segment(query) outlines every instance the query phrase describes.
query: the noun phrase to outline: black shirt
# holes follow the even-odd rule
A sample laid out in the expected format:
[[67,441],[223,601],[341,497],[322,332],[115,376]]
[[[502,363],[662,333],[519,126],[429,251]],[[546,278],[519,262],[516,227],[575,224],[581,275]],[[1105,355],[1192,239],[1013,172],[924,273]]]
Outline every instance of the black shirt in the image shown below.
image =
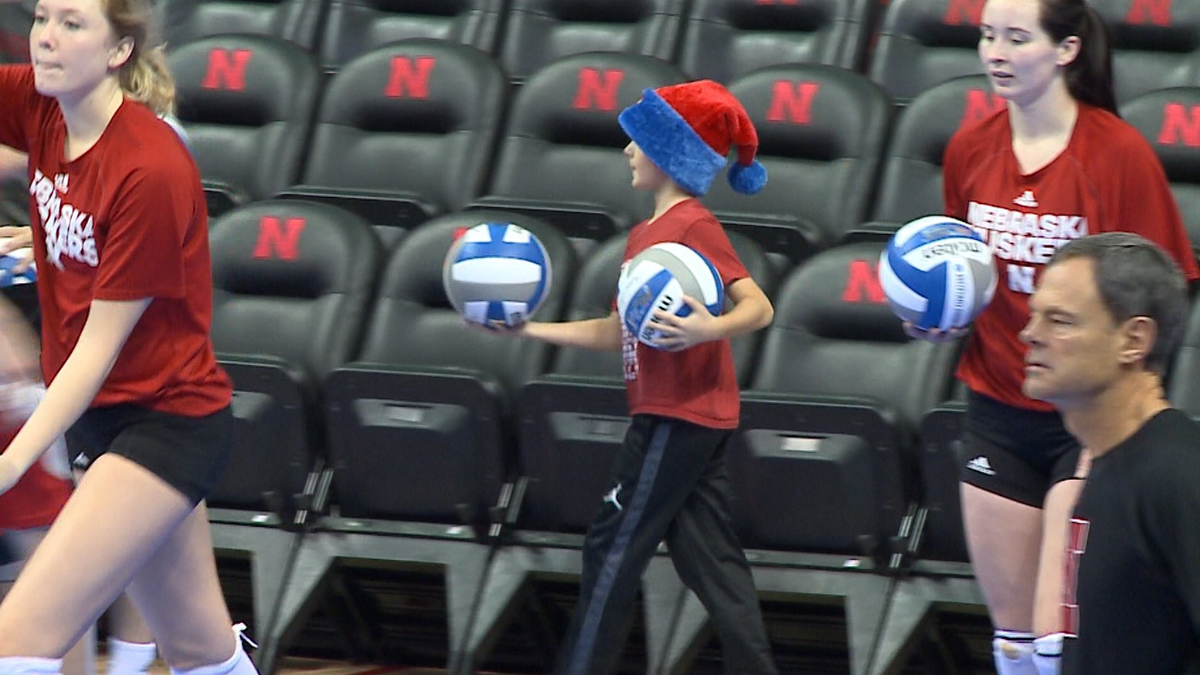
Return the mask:
[[1198,637],[1200,633],[1200,427],[1181,411],[1169,409],[1157,414],[1132,436],[1094,461],[1072,519],[1068,545],[1063,607],[1065,631],[1063,675],[1177,675],[1200,672]]

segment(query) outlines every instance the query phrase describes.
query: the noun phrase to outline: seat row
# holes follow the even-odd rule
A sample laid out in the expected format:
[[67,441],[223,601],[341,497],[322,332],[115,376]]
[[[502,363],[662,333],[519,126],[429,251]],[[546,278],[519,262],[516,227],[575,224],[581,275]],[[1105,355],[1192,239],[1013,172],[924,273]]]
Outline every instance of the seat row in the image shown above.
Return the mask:
[[[685,75],[670,63],[647,56],[595,52],[555,60],[514,91],[493,59],[474,49],[439,40],[397,42],[357,58],[325,83],[311,55],[290,43],[255,36],[220,36],[189,43],[170,55],[180,91],[180,115],[190,133],[215,216],[238,204],[281,196],[327,201],[352,210],[382,228],[390,245],[409,228],[438,215],[472,207],[505,208],[542,216],[577,240],[595,242],[615,235],[650,211],[648,197],[630,191],[624,134],[615,120],[620,109],[637,101],[644,89],[683,81]],[[833,65],[793,64],[758,69],[729,83],[759,130],[760,158],[772,178],[762,193],[748,199],[718,179],[705,201],[726,224],[754,238],[776,259],[793,263],[865,230],[889,229],[916,216],[941,211],[941,152],[958,126],[996,110],[1003,102],[991,94],[984,76],[965,76],[934,86],[899,111],[884,90],[865,76]],[[1154,90],[1126,103],[1122,111],[1159,151],[1194,235],[1200,233],[1200,83],[1196,86]]]
[[[620,355],[563,349],[466,328],[442,290],[441,263],[457,232],[483,221],[514,222],[534,232],[547,248],[555,272],[550,292],[535,320],[578,319],[608,314],[624,248],[623,236],[604,241],[581,260],[567,238],[546,222],[521,213],[497,211],[458,211],[419,225],[388,254],[368,223],[331,205],[281,199],[238,208],[213,225],[214,344],[236,384],[237,452],[225,480],[211,498],[214,506],[261,509],[265,492],[285,499],[302,492],[315,461],[332,467],[333,500],[343,517],[449,523],[486,511],[516,479],[526,478],[522,526],[560,532],[581,532],[601,502],[610,465],[628,424]],[[884,243],[868,240],[820,252],[781,278],[759,245],[736,233],[731,237],[749,271],[775,302],[775,320],[767,330],[734,341],[735,360],[743,395],[742,422],[729,456],[739,530],[750,548],[852,554],[883,551],[897,533],[908,510],[926,499],[953,500],[953,508],[938,508],[924,546],[929,555],[966,559],[957,514],[957,414],[952,374],[958,347],[909,340],[883,298],[874,267]],[[1199,321],[1194,321],[1171,384],[1176,403],[1200,415]]]
[[[906,101],[935,83],[951,77],[981,72],[974,54],[983,0],[644,0],[445,0],[396,3],[389,0],[277,0],[251,3],[226,0],[158,0],[169,44],[174,48],[199,38],[228,33],[260,34],[288,40],[313,53],[326,71],[333,72],[358,56],[390,42],[417,37],[441,39],[471,46],[494,55],[514,81],[521,81],[550,62],[569,55],[596,50],[646,55],[676,62],[689,77],[730,81],[760,67],[800,61],[836,65],[868,73],[899,101]],[[1126,100],[1150,89],[1195,83],[1200,71],[1200,9],[1193,3],[1169,0],[1091,0],[1112,31],[1120,97]],[[28,27],[32,3],[8,3],[0,11],[0,24],[18,46]]]

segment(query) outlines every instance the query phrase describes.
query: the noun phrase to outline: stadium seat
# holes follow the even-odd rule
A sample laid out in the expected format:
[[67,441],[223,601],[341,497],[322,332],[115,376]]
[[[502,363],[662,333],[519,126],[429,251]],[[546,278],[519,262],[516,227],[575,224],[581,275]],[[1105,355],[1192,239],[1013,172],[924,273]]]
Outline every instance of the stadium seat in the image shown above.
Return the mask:
[[728,86],[745,107],[759,134],[759,159],[769,171],[769,182],[758,195],[748,196],[734,192],[723,174],[717,177],[704,201],[726,226],[755,238],[783,269],[838,241],[845,231],[868,217],[879,165],[890,126],[892,106],[881,88],[862,75],[838,67],[816,64],[766,67],[736,80]]
[[350,62],[329,81],[315,122],[313,135],[298,185],[287,188],[283,196],[330,201],[359,214],[377,227],[389,246],[405,231],[434,216],[460,209],[482,192],[508,97],[509,82],[492,58],[470,46],[434,39],[411,39],[381,47]]
[[1114,78],[1118,103],[1124,103],[1152,90],[1175,87],[1200,86],[1200,4],[1183,0],[1091,0],[1091,4],[1104,19],[1109,28],[1113,53]]
[[460,523],[464,512],[480,513],[496,502],[512,461],[511,395],[548,365],[550,346],[467,327],[448,301],[443,287],[442,262],[457,233],[482,222],[516,223],[534,233],[547,249],[554,272],[550,292],[534,319],[558,320],[576,271],[575,254],[568,241],[548,224],[520,214],[490,211],[470,211],[445,215],[421,225],[404,238],[389,256],[356,360],[330,373],[324,386],[330,453],[336,469],[334,485],[342,517]]
[[993,94],[984,75],[957,78],[938,85],[914,99],[900,114],[890,138],[885,155],[870,222],[852,230],[848,236],[852,239],[859,236],[889,236],[899,225],[921,216],[943,213],[942,170],[944,151],[954,133],[963,125],[986,117],[1004,106],[1003,100]]
[[389,43],[412,38],[429,38],[472,46],[490,54],[496,49],[505,0],[424,0],[400,2],[393,0],[332,0],[321,40],[321,64],[327,71],[334,71],[361,55]]
[[[519,416],[519,470],[530,479],[522,515],[521,527],[557,532],[583,533],[600,505],[612,466],[630,420],[622,372],[622,354],[567,348],[557,350],[548,373],[529,382],[520,391],[517,409]],[[580,269],[564,320],[580,320],[607,316],[612,310],[627,237],[624,233],[602,243],[593,250]],[[770,298],[776,283],[776,272],[765,252],[752,240],[735,232],[729,238],[748,272]],[[761,333],[754,333],[736,338],[732,343],[735,366],[741,384],[750,381]]]
[[1182,342],[1171,366],[1167,389],[1168,398],[1173,405],[1195,418],[1200,419],[1200,302],[1193,300],[1192,308]]
[[867,49],[874,16],[879,6],[878,0],[824,0],[800,2],[781,0],[696,0],[688,12],[679,62],[681,69],[691,77],[728,83],[758,68],[794,63],[820,63],[855,70],[860,68]]
[[1161,161],[1190,236],[1194,250],[1200,255],[1200,85],[1157,90],[1141,95],[1123,105],[1121,109],[1125,119],[1138,129],[1149,141]]
[[224,35],[193,41],[168,55],[178,90],[178,115],[190,135],[193,155],[201,171],[211,216],[217,216],[248,201],[267,199],[296,181],[320,87],[320,71],[310,53],[299,46],[273,38],[249,35]]
[[29,35],[33,20],[33,8],[36,3],[30,0],[25,0],[20,2],[10,2],[0,3],[0,64],[23,63],[29,63]]
[[908,339],[886,303],[875,270],[883,242],[859,242],[823,251],[797,268],[783,282],[777,294],[775,319],[764,339],[755,376],[743,398],[742,425],[729,457],[734,486],[736,519],[746,546],[759,548],[852,553],[875,547],[878,554],[898,531],[907,507],[916,497],[915,437],[923,413],[948,397],[955,356],[955,347]]
[[321,420],[319,382],[326,372],[349,358],[359,339],[381,257],[381,245],[369,224],[331,205],[294,201],[262,201],[233,210],[211,226],[210,243],[213,271],[213,307],[212,338],[219,362],[233,380],[233,452],[223,478],[208,499],[214,549],[219,559],[249,560],[253,585],[255,634],[261,648],[255,660],[268,673],[277,655],[282,631],[271,631],[288,606],[281,601],[296,583],[296,555],[326,502],[328,474]]
[[980,14],[984,4],[984,0],[890,0],[883,16],[878,38],[869,67],[870,77],[886,89],[897,105],[905,105],[915,97],[941,82],[961,76],[982,73],[983,69],[978,52]]
[[356,216],[330,205],[292,201],[263,201],[228,212],[210,231],[214,291],[212,334],[219,361],[235,381],[235,451],[225,478],[210,498],[211,505],[232,508],[263,509],[263,494],[272,493],[284,502],[301,493],[315,457],[322,451],[323,438],[317,407],[319,382],[329,372],[351,358],[358,343],[382,255],[380,243],[370,226]]
[[630,189],[631,173],[623,149],[630,141],[617,122],[619,111],[641,99],[643,90],[681,82],[684,76],[671,64],[651,57],[616,53],[590,53],[563,58],[537,72],[518,91],[511,106],[489,186],[473,206],[522,211],[549,221],[586,249],[586,243],[606,240],[652,213],[651,195]]
[[623,0],[617,3],[610,0],[511,0],[507,24],[498,52],[502,66],[515,81],[520,82],[553,62],[575,54],[599,51],[649,56],[670,60],[674,55],[682,22],[683,0]]
[[180,47],[194,40],[224,34],[248,34],[265,36],[290,41],[305,49],[313,49],[316,44],[318,26],[321,22],[326,0],[257,0],[250,2],[231,0],[158,0],[157,10],[169,50]]

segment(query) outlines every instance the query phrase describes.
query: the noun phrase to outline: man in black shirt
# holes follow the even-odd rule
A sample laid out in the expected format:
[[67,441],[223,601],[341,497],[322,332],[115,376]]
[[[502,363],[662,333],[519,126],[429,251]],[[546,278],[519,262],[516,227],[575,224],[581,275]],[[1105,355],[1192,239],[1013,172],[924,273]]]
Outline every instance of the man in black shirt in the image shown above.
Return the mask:
[[[1182,336],[1188,312],[1185,279],[1168,256],[1149,241],[1130,233],[1108,233],[1078,239],[1061,248],[1050,261],[1030,302],[1031,318],[1020,337],[1027,345],[1025,394],[1051,403],[1061,412],[1066,426],[1094,459],[1070,524],[1062,606],[1064,634],[1049,637],[1060,642],[1064,675],[1178,675],[1199,671],[1198,638],[1200,631],[1200,426],[1165,400],[1162,375]],[[1053,672],[1054,659],[1041,659],[1041,673]],[[1037,646],[1040,655],[1055,652],[1053,642]]]

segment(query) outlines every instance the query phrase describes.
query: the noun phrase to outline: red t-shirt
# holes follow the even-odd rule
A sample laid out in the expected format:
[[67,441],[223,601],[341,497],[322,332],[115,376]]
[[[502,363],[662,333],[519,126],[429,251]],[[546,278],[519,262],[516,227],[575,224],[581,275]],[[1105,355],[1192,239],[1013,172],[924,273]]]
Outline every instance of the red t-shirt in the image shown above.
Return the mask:
[[[711,428],[732,429],[738,426],[740,398],[729,340],[719,340],[702,343],[677,352],[654,349],[639,342],[622,324],[624,372],[630,410],[634,414],[651,414],[683,420]],[[697,199],[689,199],[672,207],[654,222],[642,222],[631,230],[626,246],[622,268],[636,255],[652,245],[667,242],[677,242],[690,247],[708,259],[717,270],[725,287],[748,275],[719,222]]]
[[[72,485],[70,481],[53,475],[47,471],[40,461],[35,463],[10,490],[0,495],[0,530],[16,530],[50,526],[71,495]],[[20,426],[0,432],[0,449],[7,446],[19,430]]]
[[154,298],[130,335],[92,406],[132,403],[164,412],[196,417],[210,414],[230,404],[232,383],[217,364],[209,335],[212,311],[212,289],[206,205],[196,164],[174,131],[145,105],[125,99],[96,144],[73,162],[64,162],[66,128],[57,101],[35,92],[32,69],[27,66],[0,66],[0,142],[29,153],[30,211],[42,317],[42,371],[47,384],[52,382],[79,338],[92,301]]
[[1078,119],[1066,149],[1047,166],[1029,175],[1022,175],[1013,151],[1008,112],[1003,110],[957,132],[945,151],[943,177],[946,214],[970,223],[989,243],[995,255],[1000,279],[994,300],[977,320],[957,373],[970,389],[1018,408],[1051,411],[1051,405],[1022,395],[1025,347],[1017,336],[1030,317],[1028,302],[1043,268],[1056,249],[1072,239],[1112,230],[1134,232],[1156,242],[1175,258],[1190,281],[1200,276],[1190,243],[1161,165],[1150,145],[1134,128],[1105,110],[1080,104]]

